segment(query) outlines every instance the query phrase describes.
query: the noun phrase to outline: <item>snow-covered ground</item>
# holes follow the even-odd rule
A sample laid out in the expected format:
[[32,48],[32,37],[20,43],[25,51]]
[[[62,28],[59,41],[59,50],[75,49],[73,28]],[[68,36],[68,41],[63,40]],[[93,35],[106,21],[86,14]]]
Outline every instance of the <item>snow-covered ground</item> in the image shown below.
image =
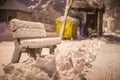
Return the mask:
[[[22,56],[20,62],[21,63],[15,64],[9,64],[12,57],[13,52],[14,50],[14,46],[13,42],[1,42],[0,45],[0,67],[1,65],[0,73],[1,71],[0,75],[3,77],[0,77],[0,80],[15,80],[39,80],[59,80],[57,79],[64,80],[79,80],[81,75],[87,70],[87,68],[91,66],[92,62],[94,62],[95,58],[97,57],[97,53],[100,48],[105,44],[105,42],[98,39],[88,39],[84,40],[72,40],[74,41],[67,40],[63,40],[61,44],[57,46],[56,50],[55,51],[55,55],[50,55],[48,49],[43,49],[42,54],[42,55],[46,55],[46,56],[42,58],[38,58],[36,61],[31,58],[26,54],[22,54]],[[2,70],[3,66],[4,68],[4,73]],[[6,65],[3,65],[4,64]]]

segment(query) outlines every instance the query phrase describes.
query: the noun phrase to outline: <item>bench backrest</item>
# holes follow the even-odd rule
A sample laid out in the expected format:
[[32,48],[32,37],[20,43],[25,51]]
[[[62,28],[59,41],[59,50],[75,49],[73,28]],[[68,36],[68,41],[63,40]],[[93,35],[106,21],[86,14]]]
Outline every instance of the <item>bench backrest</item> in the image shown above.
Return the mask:
[[10,22],[11,29],[13,33],[13,38],[33,38],[42,37],[46,37],[46,31],[44,26],[45,25],[39,22],[33,22],[20,20],[16,19],[12,19]]

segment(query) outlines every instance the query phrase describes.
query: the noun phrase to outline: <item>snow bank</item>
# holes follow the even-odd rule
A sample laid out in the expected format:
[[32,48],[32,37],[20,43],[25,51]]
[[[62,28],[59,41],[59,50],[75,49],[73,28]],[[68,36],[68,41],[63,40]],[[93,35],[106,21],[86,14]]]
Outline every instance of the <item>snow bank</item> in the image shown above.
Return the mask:
[[98,51],[105,43],[97,39],[93,39],[93,40],[74,41],[63,41],[62,44],[58,45],[57,49],[55,51],[55,55],[50,55],[44,56],[40,58],[39,57],[36,61],[31,58],[26,61],[22,63],[14,64],[10,64],[5,66],[4,69],[5,74],[4,75],[0,77],[0,80],[80,80],[81,76],[91,64],[95,59]]
[[59,73],[59,75],[61,80],[80,80],[80,76],[86,71],[86,67],[88,68],[95,59],[99,48],[101,48],[104,43],[104,42],[99,41],[96,39],[92,40],[87,40],[74,42],[68,41],[70,42],[63,42],[63,44],[59,45],[57,49],[56,50],[56,63],[57,69]]

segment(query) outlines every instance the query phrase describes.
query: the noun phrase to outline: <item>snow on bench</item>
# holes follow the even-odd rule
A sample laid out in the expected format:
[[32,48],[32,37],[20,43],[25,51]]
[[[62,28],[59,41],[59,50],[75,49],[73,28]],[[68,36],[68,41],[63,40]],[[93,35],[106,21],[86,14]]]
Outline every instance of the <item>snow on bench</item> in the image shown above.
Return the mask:
[[58,37],[46,38],[46,31],[43,24],[38,22],[22,21],[23,20],[13,19],[10,21],[10,24],[13,35],[15,47],[14,53],[12,59],[12,61],[10,62],[15,63],[19,62],[21,55],[22,52],[28,52],[30,55],[31,56],[35,59],[36,59],[36,54],[37,52],[40,56],[42,49],[43,48],[47,47],[50,48],[50,52],[51,54],[54,53],[54,49],[56,48],[56,45],[61,43],[61,39]]

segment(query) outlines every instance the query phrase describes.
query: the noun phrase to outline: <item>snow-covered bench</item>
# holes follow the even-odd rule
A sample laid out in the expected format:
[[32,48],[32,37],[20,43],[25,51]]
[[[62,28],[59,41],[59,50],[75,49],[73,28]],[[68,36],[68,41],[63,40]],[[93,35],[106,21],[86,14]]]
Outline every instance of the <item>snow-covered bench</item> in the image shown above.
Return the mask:
[[53,53],[55,48],[56,48],[56,45],[61,43],[61,39],[58,37],[46,38],[46,31],[43,24],[38,22],[22,21],[23,20],[13,19],[10,21],[10,24],[13,35],[15,47],[14,53],[12,59],[12,61],[10,62],[15,63],[19,62],[21,55],[22,52],[28,52],[30,55],[31,56],[36,59],[36,54],[37,52],[40,56],[42,48],[46,47],[49,48],[50,48],[50,53]]

